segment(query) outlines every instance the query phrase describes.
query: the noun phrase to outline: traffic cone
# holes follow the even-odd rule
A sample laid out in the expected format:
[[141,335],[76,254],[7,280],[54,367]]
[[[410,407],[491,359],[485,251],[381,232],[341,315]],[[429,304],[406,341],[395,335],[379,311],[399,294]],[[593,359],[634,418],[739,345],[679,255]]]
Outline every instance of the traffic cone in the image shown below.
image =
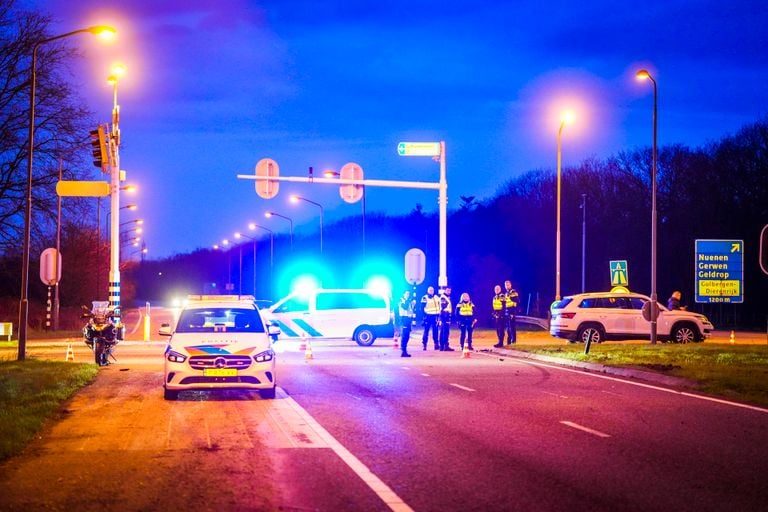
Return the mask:
[[395,349],[395,350],[399,349],[399,340],[398,336],[394,336],[393,341],[394,341],[393,345],[393,349]]
[[732,330],[730,336],[730,343],[733,344],[735,343],[735,332],[736,331]]
[[303,334],[301,337],[301,343],[299,349],[301,351],[306,351],[307,347],[307,343],[306,338]]
[[309,340],[307,340],[306,343],[305,356],[305,360],[308,360],[313,359],[313,353],[312,355],[311,345]]
[[72,343],[68,343],[67,346],[66,356],[65,361],[74,361],[74,355]]
[[471,354],[470,349],[469,351],[468,345],[465,345],[462,351],[462,358],[470,358]]

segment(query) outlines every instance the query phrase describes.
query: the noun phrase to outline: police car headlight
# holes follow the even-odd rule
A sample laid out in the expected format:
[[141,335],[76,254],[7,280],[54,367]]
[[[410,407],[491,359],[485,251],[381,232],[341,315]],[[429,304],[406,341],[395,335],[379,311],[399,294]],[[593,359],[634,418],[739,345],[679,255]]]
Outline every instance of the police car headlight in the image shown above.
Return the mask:
[[258,354],[253,357],[256,362],[265,362],[269,361],[273,359],[275,354],[272,350],[268,350]]
[[187,356],[176,352],[169,349],[166,352],[166,359],[170,362],[178,363],[182,363],[186,361]]

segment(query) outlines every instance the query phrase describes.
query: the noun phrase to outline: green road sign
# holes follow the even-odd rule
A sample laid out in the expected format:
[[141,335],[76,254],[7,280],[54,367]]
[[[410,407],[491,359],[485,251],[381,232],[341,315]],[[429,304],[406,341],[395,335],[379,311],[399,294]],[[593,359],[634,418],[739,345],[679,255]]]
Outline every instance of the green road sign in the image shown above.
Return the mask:
[[610,268],[611,286],[628,286],[628,269],[627,260],[611,260],[609,263]]

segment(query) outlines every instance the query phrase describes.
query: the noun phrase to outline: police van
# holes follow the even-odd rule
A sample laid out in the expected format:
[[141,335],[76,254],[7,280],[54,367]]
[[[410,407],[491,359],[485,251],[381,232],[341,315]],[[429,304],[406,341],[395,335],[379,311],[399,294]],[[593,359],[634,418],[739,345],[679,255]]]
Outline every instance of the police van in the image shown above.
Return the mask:
[[264,323],[252,296],[207,295],[203,296],[190,296],[186,304],[181,310],[175,325],[163,324],[159,331],[160,335],[170,337],[164,359],[164,399],[175,400],[181,391],[217,389],[257,389],[263,398],[274,398],[276,389],[275,354],[272,348],[272,340],[280,333],[276,327]]
[[369,289],[315,289],[310,291],[296,292],[280,300],[265,312],[265,319],[280,328],[280,338],[341,338],[352,339],[362,346],[371,346],[377,337],[393,337],[393,321],[389,295]]

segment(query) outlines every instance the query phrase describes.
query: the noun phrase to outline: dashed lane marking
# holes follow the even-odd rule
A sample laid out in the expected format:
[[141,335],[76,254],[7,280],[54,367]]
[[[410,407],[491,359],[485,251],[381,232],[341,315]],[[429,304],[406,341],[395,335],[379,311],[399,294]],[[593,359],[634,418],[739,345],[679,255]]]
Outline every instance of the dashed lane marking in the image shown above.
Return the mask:
[[457,384],[453,383],[448,384],[459,389],[466,391],[473,392],[477,390],[467,387]]
[[429,377],[431,375],[427,373],[421,373],[421,375],[425,377]]
[[575,429],[585,432],[589,433],[598,437],[605,438],[611,437],[610,435],[587,427],[578,424],[570,421],[560,421],[560,423]]

